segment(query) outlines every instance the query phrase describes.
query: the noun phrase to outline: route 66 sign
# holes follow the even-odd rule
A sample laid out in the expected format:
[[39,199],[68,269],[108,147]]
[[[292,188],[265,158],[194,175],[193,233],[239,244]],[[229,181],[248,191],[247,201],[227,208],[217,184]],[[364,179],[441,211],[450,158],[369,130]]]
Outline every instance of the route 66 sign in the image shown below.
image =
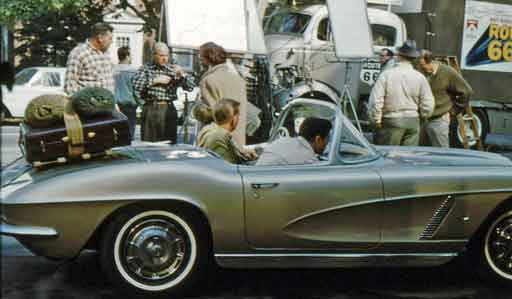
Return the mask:
[[360,80],[365,83],[371,86],[371,85],[375,84],[376,80],[377,80],[380,73],[380,68],[381,68],[380,64],[378,60],[368,60],[367,62],[363,63],[362,68],[360,75]]

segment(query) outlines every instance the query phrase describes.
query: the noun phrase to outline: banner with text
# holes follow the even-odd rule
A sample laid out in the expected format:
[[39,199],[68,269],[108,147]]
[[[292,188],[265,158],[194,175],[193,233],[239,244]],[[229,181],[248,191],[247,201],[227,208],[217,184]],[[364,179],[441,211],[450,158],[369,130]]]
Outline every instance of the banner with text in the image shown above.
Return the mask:
[[465,16],[463,35],[463,40],[461,57],[462,63],[462,69],[469,70],[507,72],[512,72],[512,5],[495,4],[487,2],[475,1],[466,1]]

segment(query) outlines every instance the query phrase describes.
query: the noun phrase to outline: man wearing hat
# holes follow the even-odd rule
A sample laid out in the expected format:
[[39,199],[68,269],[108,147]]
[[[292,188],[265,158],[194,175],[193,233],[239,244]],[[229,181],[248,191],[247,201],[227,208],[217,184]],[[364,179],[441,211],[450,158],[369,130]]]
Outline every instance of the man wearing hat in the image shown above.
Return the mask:
[[374,124],[376,129],[374,133],[374,143],[380,145],[394,145],[417,146],[419,142],[420,122],[420,118],[425,119],[430,116],[434,108],[434,98],[429,84],[424,75],[414,69],[412,63],[419,55],[415,41],[411,40],[407,40],[402,46],[397,49],[398,63],[395,67],[385,71],[380,75],[372,90],[370,97],[370,106],[369,115],[370,119]]

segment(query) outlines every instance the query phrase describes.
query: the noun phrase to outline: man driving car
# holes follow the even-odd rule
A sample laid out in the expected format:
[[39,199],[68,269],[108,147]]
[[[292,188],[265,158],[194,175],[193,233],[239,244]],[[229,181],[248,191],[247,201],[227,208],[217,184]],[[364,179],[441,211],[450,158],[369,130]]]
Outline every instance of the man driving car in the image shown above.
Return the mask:
[[286,137],[278,139],[266,146],[255,165],[259,166],[266,165],[289,165],[310,164],[320,161],[318,155],[323,154],[329,139],[329,134],[332,127],[330,120],[316,118],[307,118],[301,123],[299,131],[299,136],[295,137]]

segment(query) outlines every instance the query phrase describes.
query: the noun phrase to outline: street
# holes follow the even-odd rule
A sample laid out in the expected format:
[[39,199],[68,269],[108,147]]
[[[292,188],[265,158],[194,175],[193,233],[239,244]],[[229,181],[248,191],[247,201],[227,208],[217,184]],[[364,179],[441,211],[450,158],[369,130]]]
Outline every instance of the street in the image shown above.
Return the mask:
[[[471,267],[462,258],[441,267],[418,269],[361,269],[323,270],[233,270],[217,269],[210,271],[209,279],[186,298],[370,298],[501,298],[510,298],[510,292],[481,282],[471,271]],[[119,298],[119,293],[108,284],[96,260],[96,253],[91,251],[85,252],[76,259],[68,261],[53,261],[34,256],[20,245],[14,238],[2,237],[2,298]],[[17,146],[18,128],[14,126],[3,126],[2,131],[2,166],[21,156]],[[508,157],[512,158],[512,153],[505,153]]]

